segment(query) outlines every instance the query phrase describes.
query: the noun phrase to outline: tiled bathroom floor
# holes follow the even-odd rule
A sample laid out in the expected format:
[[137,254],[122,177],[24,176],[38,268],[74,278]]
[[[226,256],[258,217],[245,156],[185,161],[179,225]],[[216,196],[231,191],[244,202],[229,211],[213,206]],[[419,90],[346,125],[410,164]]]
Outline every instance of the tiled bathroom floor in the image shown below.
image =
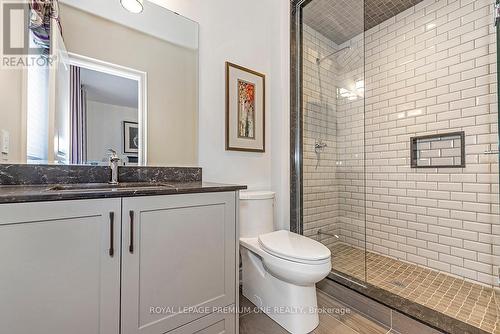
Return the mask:
[[366,263],[365,254],[363,250],[339,243],[332,247],[332,268],[337,271],[364,282],[366,271],[368,284],[378,287],[472,325],[490,333],[500,334],[500,294],[493,289],[408,263],[370,252],[366,252]]

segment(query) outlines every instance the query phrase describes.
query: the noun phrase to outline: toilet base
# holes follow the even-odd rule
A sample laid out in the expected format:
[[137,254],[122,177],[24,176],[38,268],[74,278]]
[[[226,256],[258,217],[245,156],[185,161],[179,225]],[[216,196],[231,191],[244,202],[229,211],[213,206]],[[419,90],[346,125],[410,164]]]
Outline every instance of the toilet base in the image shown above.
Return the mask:
[[272,319],[289,332],[293,334],[304,334],[309,333],[315,329],[319,323],[319,319],[317,311],[317,300],[315,284],[305,286],[301,286],[289,283],[279,279],[270,274],[263,265],[261,258],[244,247],[241,246],[243,295]]

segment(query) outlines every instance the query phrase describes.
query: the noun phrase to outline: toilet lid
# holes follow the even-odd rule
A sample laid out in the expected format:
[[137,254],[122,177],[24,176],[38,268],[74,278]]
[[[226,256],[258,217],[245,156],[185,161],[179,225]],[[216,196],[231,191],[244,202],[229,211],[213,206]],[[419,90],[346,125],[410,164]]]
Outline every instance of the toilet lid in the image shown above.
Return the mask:
[[298,234],[283,230],[260,235],[258,238],[260,246],[267,252],[276,256],[295,261],[319,261],[327,259],[331,256],[330,250],[322,244],[316,241]]

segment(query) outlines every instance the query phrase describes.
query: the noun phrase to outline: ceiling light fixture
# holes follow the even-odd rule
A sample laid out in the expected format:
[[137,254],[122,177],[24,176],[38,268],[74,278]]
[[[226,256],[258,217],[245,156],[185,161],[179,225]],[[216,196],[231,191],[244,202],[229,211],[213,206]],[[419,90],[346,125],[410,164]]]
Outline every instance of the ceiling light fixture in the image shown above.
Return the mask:
[[138,14],[142,12],[144,8],[143,5],[143,0],[120,0],[122,6],[128,11],[135,14]]

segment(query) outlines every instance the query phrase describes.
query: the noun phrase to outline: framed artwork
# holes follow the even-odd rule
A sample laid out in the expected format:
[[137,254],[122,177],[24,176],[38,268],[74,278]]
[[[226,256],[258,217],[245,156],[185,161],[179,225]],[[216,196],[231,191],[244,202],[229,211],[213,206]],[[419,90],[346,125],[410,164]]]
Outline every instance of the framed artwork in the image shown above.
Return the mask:
[[138,123],[136,122],[123,121],[123,137],[124,149],[124,153],[133,153],[137,154],[139,149],[139,134]]
[[232,63],[226,62],[226,150],[244,151],[253,152],[265,152],[265,75]]

